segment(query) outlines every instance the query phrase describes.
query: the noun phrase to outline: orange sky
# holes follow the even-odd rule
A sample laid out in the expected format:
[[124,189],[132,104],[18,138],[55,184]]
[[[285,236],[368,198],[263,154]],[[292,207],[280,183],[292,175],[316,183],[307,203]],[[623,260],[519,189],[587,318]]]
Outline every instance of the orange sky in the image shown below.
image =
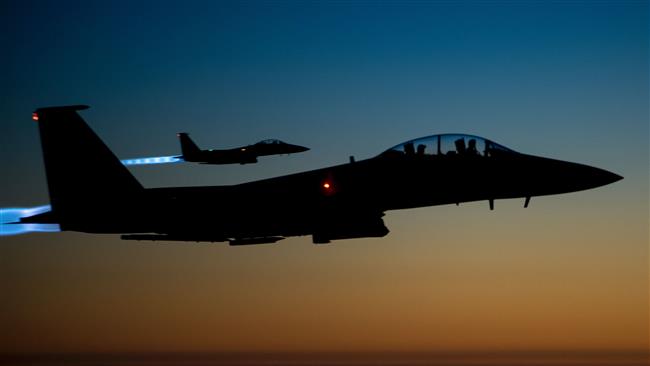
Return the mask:
[[243,247],[184,244],[137,244],[106,237],[75,234],[21,236],[3,239],[4,250],[11,250],[11,257],[2,256],[2,288],[6,295],[0,315],[2,351],[217,351],[221,350],[320,351],[378,351],[588,349],[643,349],[648,342],[647,235],[640,224],[618,215],[616,206],[603,210],[603,201],[594,197],[618,190],[615,185],[596,192],[536,199],[527,210],[517,201],[500,201],[495,212],[488,211],[486,203],[439,207],[390,213],[386,220],[393,231],[387,239],[352,240],[321,246],[312,245],[307,238],[289,239],[275,245]]

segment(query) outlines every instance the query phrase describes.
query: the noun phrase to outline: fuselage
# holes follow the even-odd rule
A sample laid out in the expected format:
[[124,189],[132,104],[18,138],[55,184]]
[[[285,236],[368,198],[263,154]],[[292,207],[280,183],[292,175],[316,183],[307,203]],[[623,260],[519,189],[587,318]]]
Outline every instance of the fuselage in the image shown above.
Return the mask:
[[[228,241],[234,245],[275,242],[289,236],[312,235],[314,243],[324,243],[339,239],[385,236],[388,232],[382,218],[385,211],[482,200],[489,200],[491,205],[497,199],[529,197],[571,192],[600,186],[622,179],[618,175],[589,166],[517,153],[492,141],[475,136],[451,134],[435,135],[404,142],[371,159],[294,174],[229,186],[184,187],[145,189],[76,112],[87,106],[64,106],[37,109],[33,116],[38,121],[52,211],[23,219],[21,223],[58,223],[63,230],[97,233],[121,233],[126,240]],[[199,150],[186,134],[180,133],[183,152]]]
[[247,164],[256,163],[258,157],[263,156],[277,155],[298,153],[310,150],[302,146],[290,144],[277,140],[265,140],[254,144],[231,149],[223,149],[197,150],[190,153],[185,152],[181,157],[186,161],[191,162],[195,162],[207,164]]
[[[170,232],[169,227],[178,226],[180,232],[219,232],[225,237],[249,237],[308,235],[324,224],[374,215],[380,216],[384,211],[475,201],[538,196],[571,192],[600,186],[621,179],[616,175],[600,169],[578,164],[512,152],[490,156],[431,155],[383,154],[371,159],[285,176],[229,186],[148,189],[147,194],[159,214],[154,232]],[[155,202],[165,202],[160,208]]]

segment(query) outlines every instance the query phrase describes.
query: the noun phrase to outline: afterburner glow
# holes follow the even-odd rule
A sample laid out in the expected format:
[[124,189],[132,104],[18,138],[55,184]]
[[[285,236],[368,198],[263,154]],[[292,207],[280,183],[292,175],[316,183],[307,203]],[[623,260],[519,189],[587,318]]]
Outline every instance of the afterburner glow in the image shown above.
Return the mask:
[[3,223],[15,222],[24,217],[28,217],[32,216],[46,212],[51,211],[51,205],[43,205],[29,208],[0,208],[0,223],[5,224]]
[[[0,236],[18,235],[33,232],[57,232],[61,229],[58,224],[18,223],[20,219],[51,211],[51,205],[22,208],[0,208]],[[140,165],[165,164],[184,162],[184,160],[177,156],[162,156],[158,157],[148,157],[120,160],[125,166]],[[39,117],[35,115],[35,120]]]
[[24,234],[34,232],[57,232],[61,231],[58,224],[0,224],[0,236],[6,236]]
[[183,162],[183,160],[176,156],[163,156],[159,157],[147,157],[141,158],[127,159],[121,160],[122,164],[126,166],[137,165],[165,164]]
[[28,208],[4,208],[0,209],[0,236],[17,235],[32,232],[57,232],[61,230],[58,224],[11,224],[17,222],[22,218],[28,217],[50,211],[52,206],[48,205],[44,205]]

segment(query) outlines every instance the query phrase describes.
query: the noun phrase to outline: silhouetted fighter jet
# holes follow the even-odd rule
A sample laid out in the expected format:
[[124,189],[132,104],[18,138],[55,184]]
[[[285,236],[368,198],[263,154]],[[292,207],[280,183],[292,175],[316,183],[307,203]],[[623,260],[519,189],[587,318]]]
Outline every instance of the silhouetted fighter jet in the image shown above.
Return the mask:
[[204,164],[241,164],[256,163],[259,156],[275,155],[297,153],[310,150],[305,147],[286,143],[276,139],[267,139],[251,145],[231,149],[213,150],[201,150],[191,139],[188,133],[179,133],[178,135],[180,140],[182,155],[178,157],[189,162],[196,162]]
[[227,241],[232,245],[270,243],[292,236],[311,235],[314,243],[326,243],[331,240],[368,237],[383,237],[389,232],[382,219],[385,211],[484,200],[489,201],[492,209],[494,200],[521,197],[527,207],[531,197],[579,191],[604,185],[623,179],[619,175],[594,167],[518,153],[492,141],[475,136],[443,134],[416,139],[398,145],[370,159],[295,174],[234,185],[197,187],[144,188],[76,112],[87,106],[38,108],[33,119],[38,119],[52,211],[20,220],[27,223],[58,223],[62,230],[96,233],[119,233],[126,240]]

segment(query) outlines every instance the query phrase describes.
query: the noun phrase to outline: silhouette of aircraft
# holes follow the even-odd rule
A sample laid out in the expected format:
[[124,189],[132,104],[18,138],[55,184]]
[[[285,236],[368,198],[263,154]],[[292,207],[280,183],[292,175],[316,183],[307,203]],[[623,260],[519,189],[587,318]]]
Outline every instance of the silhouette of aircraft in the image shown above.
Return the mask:
[[256,163],[259,156],[287,154],[304,152],[310,150],[305,147],[286,143],[276,139],[269,139],[258,142],[254,144],[231,149],[215,150],[201,150],[189,136],[189,133],[177,133],[180,140],[182,155],[178,157],[188,162],[197,162],[203,164],[243,164]]
[[291,236],[311,235],[314,243],[327,243],[332,240],[385,236],[389,232],[382,219],[385,211],[486,200],[492,209],[496,199],[525,198],[524,207],[528,206],[531,197],[558,194],[589,189],[619,181],[621,176],[595,167],[519,153],[481,137],[456,134],[433,135],[399,144],[372,158],[310,171],[234,185],[195,187],[144,188],[76,112],[89,107],[80,105],[36,109],[33,116],[38,121],[52,211],[21,219],[21,223],[58,223],[63,230],[91,233],[122,234],[121,238],[127,240],[146,240],[208,242],[228,241],[232,245],[272,243]]

